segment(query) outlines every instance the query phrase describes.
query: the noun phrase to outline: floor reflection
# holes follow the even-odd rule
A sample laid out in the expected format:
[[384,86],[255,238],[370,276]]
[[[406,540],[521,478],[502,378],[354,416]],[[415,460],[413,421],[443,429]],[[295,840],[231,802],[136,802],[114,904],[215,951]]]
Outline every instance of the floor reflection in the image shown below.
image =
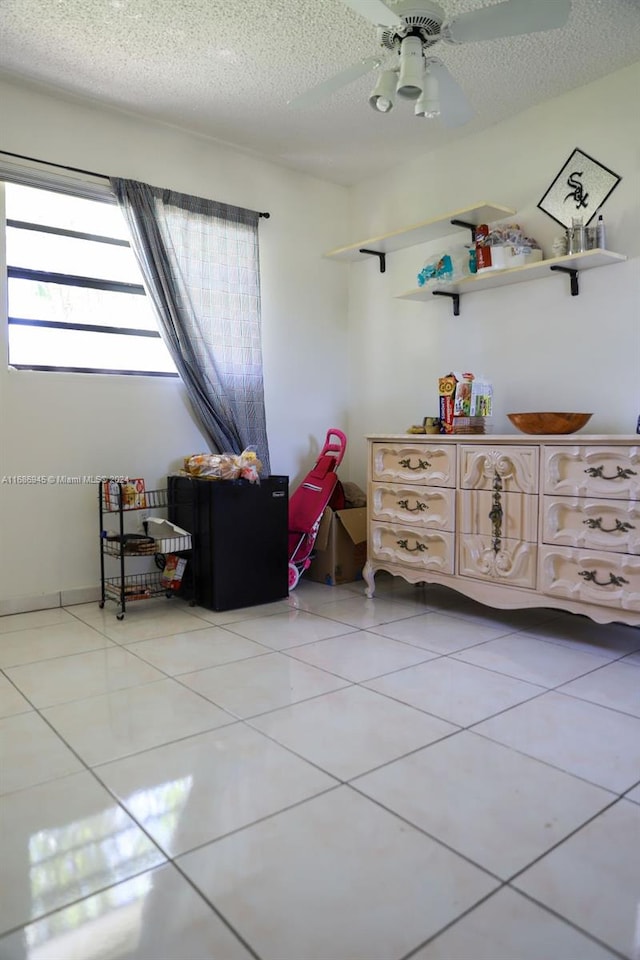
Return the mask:
[[24,932],[23,951],[22,956],[12,955],[11,960],[90,960],[106,960],[114,957],[127,956],[137,949],[143,932],[142,922],[145,900],[152,888],[153,873],[146,873],[72,905],[26,928]]
[[[114,806],[72,823],[40,830],[29,838],[30,884],[33,916],[41,916],[59,907],[62,901],[79,897],[83,899],[27,928],[25,938],[26,958],[42,960],[74,960],[72,933],[91,924],[96,952],[87,954],[87,929],[81,934],[82,953],[77,955],[80,960],[114,955],[114,937],[119,929],[130,950],[137,943],[144,901],[151,889],[151,874],[144,874],[95,896],[90,896],[100,884],[99,877],[118,876],[125,864],[128,875],[148,869],[149,841],[120,806]],[[171,835],[176,828],[192,787],[192,776],[187,776],[138,792],[132,799],[132,812],[143,820],[149,818],[162,823],[162,829]],[[137,939],[133,934],[136,927],[138,931]]]

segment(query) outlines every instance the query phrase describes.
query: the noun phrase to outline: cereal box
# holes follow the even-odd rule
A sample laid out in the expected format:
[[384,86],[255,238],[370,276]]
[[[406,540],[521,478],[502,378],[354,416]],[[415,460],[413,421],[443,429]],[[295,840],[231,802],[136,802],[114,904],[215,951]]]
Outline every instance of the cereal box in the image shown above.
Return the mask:
[[456,386],[458,382],[457,378],[452,372],[449,375],[439,378],[438,384],[439,392],[439,408],[442,433],[453,433],[453,427],[454,406]]

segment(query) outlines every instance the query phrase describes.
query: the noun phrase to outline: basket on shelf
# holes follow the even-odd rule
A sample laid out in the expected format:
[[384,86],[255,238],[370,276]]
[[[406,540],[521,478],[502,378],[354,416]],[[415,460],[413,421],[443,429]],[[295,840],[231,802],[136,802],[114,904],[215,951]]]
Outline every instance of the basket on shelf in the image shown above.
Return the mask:
[[460,416],[453,419],[453,434],[483,434],[491,432],[491,425],[487,417],[476,416],[472,417],[464,417]]

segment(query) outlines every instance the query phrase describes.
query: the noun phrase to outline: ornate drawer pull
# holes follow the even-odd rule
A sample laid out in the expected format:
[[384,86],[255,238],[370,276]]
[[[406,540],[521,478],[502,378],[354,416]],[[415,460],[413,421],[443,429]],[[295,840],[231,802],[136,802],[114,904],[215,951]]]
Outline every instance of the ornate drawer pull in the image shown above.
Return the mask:
[[488,515],[492,525],[492,548],[496,557],[501,550],[502,528],[503,511],[502,507],[501,494],[503,488],[501,479],[499,474],[496,469],[494,476],[493,482],[492,507]]
[[413,471],[420,470],[428,469],[431,465],[429,461],[418,459],[418,466],[411,466],[410,456],[399,461],[399,465]]
[[503,515],[503,511],[499,500],[497,497],[488,515],[489,519],[492,521],[492,525],[498,528],[497,533],[501,532],[499,528]]
[[609,580],[602,582],[597,579],[597,570],[590,571],[584,570],[578,572],[587,582],[591,582],[596,585],[605,587],[610,585],[617,586],[621,586],[629,583],[629,581],[619,576],[609,573]]
[[605,528],[602,525],[602,517],[584,519],[583,524],[587,525],[590,529],[598,529],[604,533],[627,532],[635,529],[635,526],[627,522],[622,522],[616,518],[615,521],[615,527]]
[[422,512],[428,509],[427,504],[416,499],[416,505],[412,508],[408,506],[409,500],[407,499],[397,501],[397,503],[400,508],[409,512]]
[[605,476],[603,472],[604,470],[604,465],[599,465],[601,466],[587,468],[584,472],[595,478],[599,478],[606,480],[628,479],[632,476],[636,476],[637,475],[635,471],[629,468],[622,468],[619,466],[616,467],[616,476]]
[[424,544],[420,542],[416,541],[415,547],[408,547],[408,540],[404,539],[405,540],[398,540],[397,543],[400,548],[405,550],[408,552],[420,552],[427,551],[428,547]]

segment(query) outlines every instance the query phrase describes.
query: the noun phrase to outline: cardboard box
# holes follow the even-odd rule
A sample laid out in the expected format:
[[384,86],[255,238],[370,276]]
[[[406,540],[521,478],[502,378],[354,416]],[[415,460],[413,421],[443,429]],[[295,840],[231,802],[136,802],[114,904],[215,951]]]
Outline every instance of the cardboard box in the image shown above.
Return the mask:
[[191,534],[168,520],[156,517],[148,517],[146,523],[146,529],[149,536],[154,538],[156,545],[156,553],[167,554],[188,550],[192,549],[192,541]]
[[316,540],[314,552],[315,556],[310,567],[305,574],[305,578],[333,586],[353,581],[362,578],[362,569],[366,561],[367,533],[367,507],[360,507],[334,511],[327,507],[324,512]]

